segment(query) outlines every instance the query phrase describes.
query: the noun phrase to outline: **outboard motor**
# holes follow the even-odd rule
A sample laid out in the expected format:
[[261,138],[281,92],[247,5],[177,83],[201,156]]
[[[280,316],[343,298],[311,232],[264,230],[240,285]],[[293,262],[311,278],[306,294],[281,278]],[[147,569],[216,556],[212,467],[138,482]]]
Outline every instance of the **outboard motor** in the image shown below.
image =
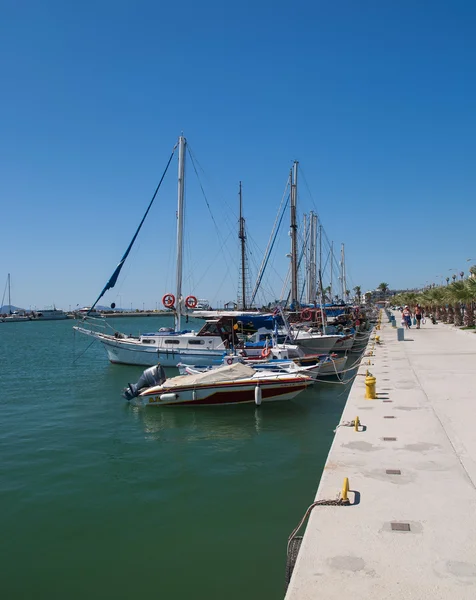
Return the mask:
[[158,364],[145,370],[135,385],[130,383],[129,382],[127,387],[123,389],[123,397],[130,401],[138,396],[142,389],[146,389],[150,387],[161,385],[165,382],[166,378],[165,372],[161,364],[159,362]]

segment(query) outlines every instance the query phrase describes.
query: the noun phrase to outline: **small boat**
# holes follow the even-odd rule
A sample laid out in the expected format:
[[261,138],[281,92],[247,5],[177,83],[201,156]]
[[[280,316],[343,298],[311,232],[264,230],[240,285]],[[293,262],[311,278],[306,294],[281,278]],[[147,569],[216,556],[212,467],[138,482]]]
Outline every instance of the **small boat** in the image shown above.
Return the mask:
[[6,287],[4,293],[2,301],[2,309],[3,307],[3,302],[7,288],[8,290],[8,302],[9,300],[8,309],[8,314],[0,315],[0,322],[17,322],[30,321],[31,317],[23,310],[14,310],[12,313],[11,296],[11,277],[9,272],[7,278]]
[[[302,357],[294,358],[288,357],[287,351],[276,348],[272,348],[272,354],[267,358],[261,358],[245,357],[238,355],[228,355],[224,357],[223,364],[232,364],[236,362],[240,362],[253,368],[258,371],[271,372],[302,373],[306,374],[314,378],[338,375],[343,372],[347,362],[347,356],[340,356],[334,353],[326,355],[307,355]],[[198,366],[179,363],[177,366],[181,375],[189,374],[193,374],[219,368],[222,365],[208,366]]]
[[97,310],[89,306],[87,306],[75,311],[74,312],[74,316],[79,319],[83,319],[87,317],[91,318],[104,318],[104,315]]
[[6,316],[2,317],[2,321],[5,322],[18,322],[29,321],[31,320],[30,316],[29,316],[23,312],[19,311],[14,311],[14,312]]
[[194,406],[199,405],[221,405],[251,403],[259,405],[263,402],[282,400],[290,400],[306,389],[313,381],[310,376],[300,373],[293,374],[285,373],[264,373],[256,370],[249,366],[237,362],[230,365],[226,365],[197,374],[177,376],[166,380],[162,383],[141,389],[137,387],[141,380],[133,387],[130,383],[123,393],[124,397],[129,400],[136,399],[140,404],[149,406],[176,405]]

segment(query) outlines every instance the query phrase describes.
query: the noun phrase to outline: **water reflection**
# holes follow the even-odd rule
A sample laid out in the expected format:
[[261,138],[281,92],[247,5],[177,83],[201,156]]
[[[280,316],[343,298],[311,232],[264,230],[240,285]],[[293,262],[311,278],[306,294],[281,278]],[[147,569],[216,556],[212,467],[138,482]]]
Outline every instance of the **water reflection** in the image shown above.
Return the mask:
[[311,404],[304,402],[277,402],[267,404],[257,407],[253,404],[216,407],[145,407],[130,405],[129,410],[132,417],[142,425],[147,440],[161,440],[180,437],[184,441],[191,443],[198,441],[211,440],[238,440],[249,439],[267,432],[287,429],[291,423],[293,429],[297,426],[298,422],[307,419]]

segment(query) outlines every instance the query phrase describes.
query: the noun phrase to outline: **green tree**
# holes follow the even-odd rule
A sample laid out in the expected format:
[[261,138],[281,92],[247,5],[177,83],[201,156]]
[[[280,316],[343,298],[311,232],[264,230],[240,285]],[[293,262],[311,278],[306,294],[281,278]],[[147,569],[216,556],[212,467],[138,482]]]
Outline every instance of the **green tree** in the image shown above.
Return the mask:
[[383,282],[379,284],[377,289],[378,289],[385,295],[387,292],[389,288],[388,284],[385,282]]
[[454,281],[449,285],[447,287],[445,296],[450,308],[452,308],[453,318],[454,325],[458,327],[463,325],[463,315],[462,311],[464,306],[464,323],[468,326],[474,326],[474,314],[473,303],[476,299],[476,287],[473,280],[462,280],[458,281]]
[[361,302],[361,286],[356,286],[353,288],[357,299],[358,304],[362,303]]
[[329,286],[323,289],[323,298],[324,302],[328,302],[326,301],[332,302],[332,298],[330,294],[331,290],[331,287]]

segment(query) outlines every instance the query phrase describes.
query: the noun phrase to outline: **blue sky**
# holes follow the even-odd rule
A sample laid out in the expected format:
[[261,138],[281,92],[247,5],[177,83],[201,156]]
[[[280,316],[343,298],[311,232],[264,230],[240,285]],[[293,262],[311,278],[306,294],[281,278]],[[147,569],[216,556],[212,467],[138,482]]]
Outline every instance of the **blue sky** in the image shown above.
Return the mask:
[[[12,274],[12,303],[22,307],[90,305],[110,276],[138,225],[180,131],[184,132],[203,171],[199,175],[218,229],[213,224],[190,162],[187,169],[187,223],[184,291],[216,303],[236,297],[238,281],[237,200],[238,181],[243,181],[244,206],[253,255],[251,265],[260,263],[293,160],[300,160],[299,216],[313,208],[320,214],[328,239],[345,243],[350,287],[374,288],[382,280],[399,289],[437,281],[476,262],[474,227],[476,217],[474,160],[476,132],[475,26],[476,6],[473,2],[404,1],[276,2],[200,2],[104,1],[75,3],[25,1],[20,3],[3,1],[0,28],[0,118],[1,280]],[[107,293],[103,303],[152,308],[174,285],[176,168],[174,164],[116,288]],[[268,295],[279,296],[286,277],[290,240],[283,228],[265,285]]]

